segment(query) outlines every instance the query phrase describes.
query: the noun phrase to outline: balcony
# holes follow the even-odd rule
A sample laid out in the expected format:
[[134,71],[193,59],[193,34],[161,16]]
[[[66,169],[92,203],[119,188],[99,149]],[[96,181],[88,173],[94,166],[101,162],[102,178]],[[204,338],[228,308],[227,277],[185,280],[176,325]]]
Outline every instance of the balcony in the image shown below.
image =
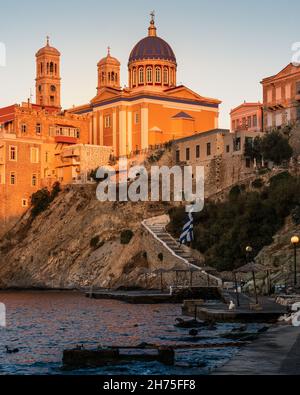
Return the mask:
[[68,136],[55,136],[55,142],[61,144],[77,144],[77,138]]

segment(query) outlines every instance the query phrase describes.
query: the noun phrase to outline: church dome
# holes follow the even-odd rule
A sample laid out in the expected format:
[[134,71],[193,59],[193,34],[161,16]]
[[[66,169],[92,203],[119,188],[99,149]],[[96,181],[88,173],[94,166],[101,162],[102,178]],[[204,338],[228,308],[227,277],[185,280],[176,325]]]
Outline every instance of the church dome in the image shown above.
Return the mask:
[[101,59],[98,63],[98,66],[105,65],[103,64],[111,65],[120,66],[120,64],[119,60],[114,57],[113,58],[110,54],[110,48],[108,48],[108,53],[106,57]]
[[50,47],[49,41],[49,37],[47,37],[47,41],[46,46],[40,49],[36,54],[37,57],[46,54],[59,56],[61,55],[59,51],[55,48],[51,46]]
[[152,18],[148,32],[148,36],[139,41],[135,46],[131,52],[129,59],[129,65],[133,62],[147,60],[159,60],[168,61],[176,63],[176,58],[174,53],[170,45],[166,41],[161,38],[157,36],[155,24],[154,19],[154,14],[152,14]]
[[129,63],[137,61],[152,59],[156,59],[170,61],[176,63],[176,58],[174,53],[170,45],[165,41],[161,38],[156,36],[147,36],[137,43],[130,54]]

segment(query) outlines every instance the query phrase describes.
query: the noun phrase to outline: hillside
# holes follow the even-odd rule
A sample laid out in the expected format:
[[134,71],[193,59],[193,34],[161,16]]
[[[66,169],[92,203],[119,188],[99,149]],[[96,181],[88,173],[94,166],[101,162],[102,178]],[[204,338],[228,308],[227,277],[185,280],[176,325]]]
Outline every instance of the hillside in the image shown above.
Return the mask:
[[[103,287],[123,285],[134,285],[138,283],[136,269],[148,265],[147,260],[142,255],[143,250],[141,232],[141,220],[165,213],[165,206],[149,204],[119,203],[100,203],[96,198],[96,186],[92,185],[67,187],[52,203],[49,208],[36,217],[31,223],[29,211],[9,233],[0,241],[0,288],[7,288],[11,287],[24,288],[30,287],[71,289],[90,286]],[[129,244],[124,245],[119,241],[122,230],[131,230],[134,235]]]

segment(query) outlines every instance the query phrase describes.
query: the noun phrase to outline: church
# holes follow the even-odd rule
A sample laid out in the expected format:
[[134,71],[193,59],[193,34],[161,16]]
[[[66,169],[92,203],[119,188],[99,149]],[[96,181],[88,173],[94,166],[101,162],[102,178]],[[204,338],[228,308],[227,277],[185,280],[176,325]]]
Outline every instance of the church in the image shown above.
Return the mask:
[[147,36],[138,42],[131,51],[128,63],[128,82],[127,87],[121,89],[120,74],[120,61],[112,56],[109,49],[106,57],[100,60],[97,66],[98,70],[98,77],[97,94],[88,104],[70,109],[68,113],[80,115],[89,115],[89,140],[91,144],[103,146],[111,146],[115,156],[123,156],[135,151],[145,150],[150,146],[158,145],[175,139],[187,137],[196,133],[218,128],[219,108],[221,101],[216,99],[201,96],[183,85],[177,85],[177,62],[176,57],[170,45],[164,40],[158,36],[154,18],[154,14],[152,14]]

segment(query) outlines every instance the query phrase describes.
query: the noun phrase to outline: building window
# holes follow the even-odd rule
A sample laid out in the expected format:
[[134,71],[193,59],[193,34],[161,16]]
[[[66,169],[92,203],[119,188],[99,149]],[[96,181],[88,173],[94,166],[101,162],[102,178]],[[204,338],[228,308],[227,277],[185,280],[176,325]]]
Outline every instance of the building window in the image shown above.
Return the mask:
[[11,172],[10,175],[10,185],[16,185],[16,174],[15,172]]
[[136,85],[136,70],[134,67],[133,72],[133,85]]
[[186,148],[186,161],[189,161],[190,159],[190,148]]
[[164,84],[165,84],[167,85],[169,81],[168,82],[169,78],[167,77],[169,77],[168,73],[168,69],[166,66],[164,69],[164,78],[163,76],[164,80]]
[[15,146],[10,146],[9,149],[9,160],[12,161],[17,161],[17,147]]
[[33,147],[31,147],[30,152],[30,159],[31,163],[39,163],[39,148]]
[[36,133],[37,135],[41,135],[42,126],[39,122],[37,125],[36,123]]
[[200,145],[197,145],[196,148],[196,158],[199,159],[200,157]]
[[22,207],[24,208],[28,207],[28,199],[22,199]]
[[286,99],[290,99],[291,97],[291,84],[287,84],[285,87],[285,97]]
[[257,115],[253,115],[253,127],[257,127]]
[[52,84],[50,88],[52,92],[55,92],[56,91],[56,87],[53,85]]
[[21,124],[21,131],[23,134],[27,133],[27,125],[25,124]]
[[273,93],[272,89],[269,89],[267,92],[267,103],[272,103],[273,98],[272,97]]
[[180,161],[180,150],[176,150],[176,163],[179,163]]
[[32,176],[32,182],[31,183],[33,187],[36,187],[37,185],[37,176],[38,175],[34,174]]
[[160,67],[156,67],[155,71],[156,79],[156,83],[161,83],[161,69]]
[[234,151],[240,151],[241,149],[241,138],[239,137],[235,139],[234,142]]
[[244,118],[246,117],[242,118],[242,126],[244,130],[246,127],[246,118]]
[[78,127],[76,130],[76,138],[78,138],[79,140],[80,136],[80,130]]
[[141,68],[139,70],[139,83],[142,84],[144,83],[144,70],[145,69]]
[[250,128],[251,128],[251,116],[248,116],[247,121],[247,127]]
[[135,124],[139,124],[140,121],[139,112],[136,112],[134,115],[134,122]]
[[211,156],[211,143],[207,143],[207,156]]
[[235,126],[236,122],[234,119],[232,122],[232,130],[235,130]]
[[50,102],[53,103],[55,98],[53,97],[55,96],[50,96]]
[[147,83],[152,83],[152,67],[147,67]]
[[110,128],[111,126],[111,119],[110,115],[106,115],[108,116],[105,116],[104,121],[104,127],[106,128]]

